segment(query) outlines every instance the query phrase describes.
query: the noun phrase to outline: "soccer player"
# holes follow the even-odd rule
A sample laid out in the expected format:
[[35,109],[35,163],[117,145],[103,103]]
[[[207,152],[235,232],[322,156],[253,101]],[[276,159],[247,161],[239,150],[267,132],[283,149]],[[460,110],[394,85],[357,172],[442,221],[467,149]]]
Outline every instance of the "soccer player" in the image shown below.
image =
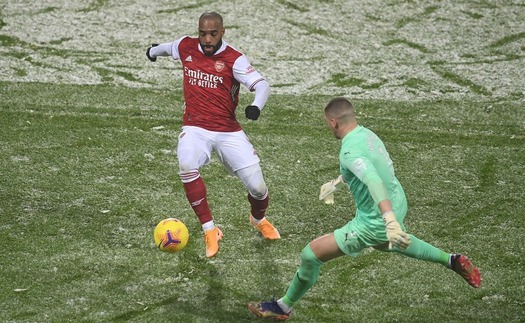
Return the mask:
[[154,63],[159,56],[170,56],[182,63],[184,103],[183,127],[178,139],[177,155],[179,167],[179,173],[188,200],[203,228],[207,257],[213,257],[219,250],[218,241],[224,236],[214,222],[208,202],[206,187],[198,169],[210,162],[212,151],[216,152],[220,160],[231,175],[237,176],[248,190],[248,200],[251,206],[249,220],[253,226],[259,229],[264,238],[272,240],[281,238],[279,232],[265,217],[269,202],[269,193],[261,170],[259,158],[237,119],[235,112],[238,104],[240,84],[255,92],[253,102],[245,108],[245,114],[248,119],[257,120],[270,94],[270,86],[263,76],[252,67],[247,57],[222,39],[225,32],[222,16],[214,11],[200,15],[198,26],[198,37],[184,36],[172,42],[155,44],[147,48],[146,55]]
[[409,257],[441,264],[455,271],[473,287],[477,288],[481,286],[481,273],[465,255],[447,253],[405,232],[403,221],[407,212],[407,201],[402,187],[395,174],[393,164],[383,142],[375,133],[357,123],[353,105],[346,98],[334,98],[325,106],[324,115],[327,125],[337,139],[341,139],[341,147],[339,157],[341,176],[321,186],[319,199],[329,204],[334,203],[334,192],[342,188],[349,188],[353,195],[356,207],[355,217],[344,226],[330,233],[313,240],[302,250],[300,266],[294,276],[284,296],[276,301],[260,302],[251,302],[247,304],[250,311],[259,317],[286,320],[290,315],[292,308],[317,281],[321,266],[328,261],[343,255],[358,256],[363,249],[371,247],[381,251],[399,253]]

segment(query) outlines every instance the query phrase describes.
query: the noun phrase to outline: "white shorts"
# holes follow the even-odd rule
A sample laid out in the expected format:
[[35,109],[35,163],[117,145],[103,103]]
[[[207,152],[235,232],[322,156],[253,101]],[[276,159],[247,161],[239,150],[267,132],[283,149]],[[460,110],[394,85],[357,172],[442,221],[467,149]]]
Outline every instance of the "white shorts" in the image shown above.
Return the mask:
[[178,139],[177,156],[179,164],[179,171],[182,172],[197,169],[210,163],[212,151],[216,152],[219,158],[230,174],[233,175],[236,171],[261,162],[248,138],[243,130],[235,132],[219,132],[209,131],[199,127],[191,126],[183,126]]

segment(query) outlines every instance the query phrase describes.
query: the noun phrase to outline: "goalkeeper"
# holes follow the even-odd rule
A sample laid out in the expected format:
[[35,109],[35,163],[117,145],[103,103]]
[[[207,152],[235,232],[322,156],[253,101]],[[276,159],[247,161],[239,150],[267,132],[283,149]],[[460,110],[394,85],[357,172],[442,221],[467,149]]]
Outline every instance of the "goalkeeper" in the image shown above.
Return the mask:
[[341,228],[311,241],[301,252],[301,264],[284,296],[276,301],[262,302],[251,302],[247,304],[251,312],[260,317],[284,320],[288,318],[293,307],[317,281],[321,267],[325,262],[344,255],[357,256],[363,249],[371,247],[380,251],[400,253],[409,257],[441,264],[455,271],[473,287],[477,288],[481,286],[481,273],[465,255],[447,253],[419,239],[413,235],[406,233],[403,221],[407,212],[407,200],[402,187],[395,175],[392,161],[381,139],[373,132],[357,123],[353,105],[346,98],[333,98],[324,109],[324,116],[328,126],[336,138],[341,140],[341,148],[339,156],[341,176],[321,186],[320,199],[329,204],[334,203],[334,192],[343,188],[349,188],[353,195],[356,207],[356,216]]

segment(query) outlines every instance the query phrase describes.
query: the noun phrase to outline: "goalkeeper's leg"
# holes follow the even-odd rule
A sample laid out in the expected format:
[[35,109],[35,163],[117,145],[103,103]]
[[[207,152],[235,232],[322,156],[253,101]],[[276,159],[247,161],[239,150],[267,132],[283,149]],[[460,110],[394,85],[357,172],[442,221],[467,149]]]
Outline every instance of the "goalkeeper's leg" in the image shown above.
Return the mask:
[[317,281],[320,271],[321,266],[324,265],[322,261],[318,259],[312,250],[310,245],[308,245],[301,251],[301,263],[299,268],[296,272],[289,287],[286,292],[285,296],[282,298],[282,302],[290,308],[294,306]]
[[310,243],[301,251],[301,263],[299,268],[296,272],[286,292],[285,296],[276,301],[258,302],[249,302],[247,305],[251,312],[255,314],[256,316],[264,318],[272,318],[275,320],[285,320],[290,316],[292,308],[317,281],[323,262],[316,256],[312,249]]
[[449,267],[450,254],[447,253],[418,238],[411,234],[409,234],[412,243],[408,248],[404,250],[400,250],[399,248],[394,248],[390,250],[380,249],[383,251],[391,251],[403,254],[409,257],[441,264],[445,266]]
[[316,239],[306,246],[301,253],[301,263],[299,268],[295,274],[291,283],[286,292],[285,296],[278,300],[279,305],[286,311],[289,311],[305,294],[317,281],[320,271],[321,266],[326,262],[335,258],[345,255],[339,248],[337,244],[333,233],[330,233]]
[[283,320],[288,318],[293,307],[317,281],[320,271],[321,266],[326,262],[337,257],[345,255],[338,243],[348,244],[347,250],[349,254],[357,254],[363,249],[363,245],[358,242],[358,238],[354,231],[349,232],[346,226],[336,231],[339,235],[336,242],[336,233],[327,234],[316,239],[309,243],[301,252],[301,263],[299,268],[296,272],[284,296],[276,301],[266,302],[251,302],[247,304],[249,309],[258,317],[271,318],[278,320]]
[[468,257],[458,254],[449,254],[410,234],[411,244],[407,249],[403,250],[396,248],[391,249],[385,248],[377,248],[378,250],[385,251],[395,252],[403,254],[409,257],[441,264],[454,271],[469,283],[472,287],[477,288],[481,286],[481,274],[478,268],[474,266]]

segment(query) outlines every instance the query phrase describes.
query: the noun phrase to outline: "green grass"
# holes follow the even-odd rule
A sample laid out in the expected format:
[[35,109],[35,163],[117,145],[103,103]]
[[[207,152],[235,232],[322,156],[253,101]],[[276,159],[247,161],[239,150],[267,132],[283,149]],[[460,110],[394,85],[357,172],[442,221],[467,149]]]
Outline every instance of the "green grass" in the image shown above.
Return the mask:
[[[310,241],[345,224],[354,213],[352,196],[339,191],[334,206],[318,202],[319,186],[338,175],[338,145],[322,119],[322,108],[333,95],[348,95],[357,106],[359,121],[379,134],[386,143],[408,197],[410,209],[406,222],[409,232],[446,251],[466,253],[483,272],[483,287],[475,290],[443,266],[370,250],[357,258],[344,257],[324,265],[319,281],[296,306],[291,322],[525,322],[524,227],[525,93],[522,86],[525,62],[525,6],[517,1],[418,1],[392,0],[387,2],[326,0],[229,1],[155,2],[96,0],[23,4],[15,0],[3,0],[0,13],[0,322],[257,322],[244,305],[249,301],[282,297],[298,266],[300,250]],[[225,233],[218,256],[207,260],[200,226],[186,199],[177,172],[176,145],[182,117],[181,66],[167,59],[152,63],[143,55],[148,44],[173,40],[185,34],[196,35],[198,15],[211,9],[223,13],[227,31],[224,39],[244,52],[272,84],[272,95],[259,120],[247,122],[242,111],[253,97],[242,89],[239,118],[258,152],[271,196],[269,216],[282,233],[281,241],[265,242],[248,222],[249,205],[243,185],[227,173],[214,154],[212,163],[201,169],[215,220]],[[179,254],[162,253],[153,245],[153,228],[162,218],[179,217],[191,231],[187,248]]]
[[[354,214],[350,194],[338,193],[333,207],[317,201],[319,185],[336,176],[338,144],[325,127],[321,112],[329,96],[272,96],[260,120],[251,123],[238,115],[261,157],[271,196],[270,217],[282,232],[282,241],[265,242],[247,222],[248,204],[245,191],[238,180],[227,175],[215,156],[212,164],[202,169],[215,219],[225,234],[218,256],[210,261],[205,257],[201,229],[185,199],[177,172],[175,149],[181,114],[181,95],[178,91],[137,89],[108,85],[70,85],[4,82],[0,84],[0,213],[1,261],[0,322],[83,322],[106,321],[154,322],[165,321],[192,322],[230,322],[255,321],[245,307],[245,302],[282,296],[297,267],[301,248],[312,239],[343,225]],[[523,279],[523,168],[525,140],[523,129],[525,113],[520,103],[505,102],[437,101],[409,102],[356,100],[360,121],[384,138],[406,190],[411,208],[406,223],[411,233],[447,251],[466,252],[483,271],[483,288],[472,290],[458,275],[438,265],[378,252],[365,252],[360,258],[340,258],[324,266],[318,283],[296,307],[293,322],[428,322],[515,322],[525,318]],[[152,232],[156,223],[169,215],[182,219],[192,232],[187,248],[180,254],[166,254],[154,249]]]

